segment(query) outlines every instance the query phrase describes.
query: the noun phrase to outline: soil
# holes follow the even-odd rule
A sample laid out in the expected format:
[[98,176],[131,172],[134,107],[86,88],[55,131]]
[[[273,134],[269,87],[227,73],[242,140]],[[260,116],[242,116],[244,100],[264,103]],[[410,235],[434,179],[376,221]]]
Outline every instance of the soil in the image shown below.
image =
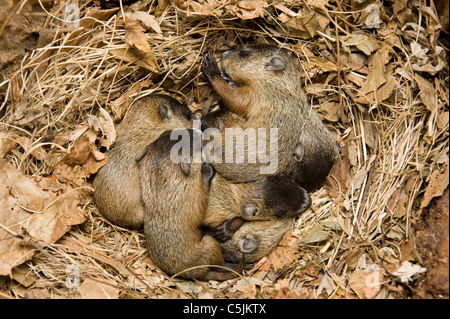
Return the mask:
[[[428,207],[424,209],[420,218],[414,225],[415,245],[417,249],[417,258],[421,266],[427,269],[426,275],[417,280],[413,284],[413,298],[422,299],[449,299],[449,191],[448,187],[442,196],[433,200]],[[37,0],[26,1],[24,7],[18,8],[18,1],[4,0],[0,9],[0,83],[8,79],[12,72],[17,70],[24,55],[37,47],[40,31],[45,21],[45,15]],[[5,97],[5,85],[0,90],[0,105]],[[447,7],[446,30],[448,30],[448,2],[446,2]],[[20,10],[21,14],[10,14],[14,11]],[[40,1],[46,6],[51,1]],[[2,27],[7,20],[6,28]],[[0,110],[0,114],[6,110],[4,110]]]
[[416,234],[415,238],[418,252],[421,259],[423,267],[427,268],[426,276],[416,282],[415,298],[449,298],[449,188],[447,188],[443,195],[432,202],[422,214],[421,219],[416,225]]
[[[23,7],[18,7],[17,4],[21,2],[10,0],[3,0],[0,9],[0,37],[0,83],[9,77],[8,75],[17,70],[24,55],[35,48],[38,41],[40,29],[44,24],[46,18],[45,13],[37,0],[27,1]],[[10,14],[14,11],[19,11],[19,14]],[[7,23],[3,30],[3,25],[6,21]],[[45,5],[48,1],[41,2]]]

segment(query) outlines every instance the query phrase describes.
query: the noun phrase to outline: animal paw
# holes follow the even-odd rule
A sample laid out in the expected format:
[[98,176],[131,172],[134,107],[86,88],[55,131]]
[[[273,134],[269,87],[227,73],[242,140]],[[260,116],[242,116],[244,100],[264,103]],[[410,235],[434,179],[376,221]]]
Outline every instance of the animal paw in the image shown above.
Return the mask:
[[214,79],[215,78],[213,77],[220,76],[220,70],[218,66],[217,62],[212,53],[213,52],[208,52],[205,58],[204,59],[203,64],[201,67],[202,71],[205,75],[207,77],[208,81],[212,83]]
[[244,221],[244,220],[238,217],[236,217],[225,221],[213,230],[213,237],[220,242],[224,242],[230,239],[239,228],[243,225]]

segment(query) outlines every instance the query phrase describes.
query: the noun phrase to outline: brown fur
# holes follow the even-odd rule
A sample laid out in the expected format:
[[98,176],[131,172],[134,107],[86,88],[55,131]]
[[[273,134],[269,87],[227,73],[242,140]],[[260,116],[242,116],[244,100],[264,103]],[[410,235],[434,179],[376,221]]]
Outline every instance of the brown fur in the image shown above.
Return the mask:
[[[208,200],[210,183],[215,171],[208,163],[193,163],[192,157],[202,150],[193,148],[192,138],[194,134],[202,134],[198,131],[189,130],[191,142],[190,164],[174,163],[169,156],[171,149],[179,141],[170,139],[171,131],[165,132],[142,153],[137,159],[140,178],[141,195],[144,208],[144,229],[150,258],[163,270],[171,275],[176,274],[191,267],[206,265],[223,265],[223,258],[219,242],[211,236],[204,233],[201,227],[204,221]],[[207,267],[201,267],[181,273],[181,277],[205,280],[222,280],[233,278],[234,274],[227,272],[220,272]],[[242,271],[245,262],[242,261],[237,271]]]
[[[214,57],[210,54],[206,57],[202,69],[216,92],[221,98],[230,111],[240,116],[242,120],[230,127],[240,127],[244,130],[248,128],[266,128],[268,134],[270,128],[278,128],[278,169],[276,174],[283,173],[289,174],[297,183],[309,191],[321,186],[334,163],[338,153],[337,145],[333,136],[312,109],[301,87],[300,76],[300,67],[296,57],[286,50],[267,45],[244,47],[222,53],[220,70]],[[266,164],[258,163],[253,164],[246,162],[242,164],[230,163],[212,163],[219,174],[234,182],[244,182],[251,181],[261,178],[260,168]],[[299,163],[293,155],[299,142],[303,149],[305,154]],[[257,151],[244,146],[246,154]]]
[[[311,200],[307,192],[288,177],[276,176],[270,176],[253,182],[232,184],[217,173],[211,182],[210,197],[204,224],[213,230],[214,237],[220,241],[225,260],[231,262],[236,262],[245,253],[245,261],[252,262],[258,260],[270,252],[278,243],[291,224],[293,217],[305,211],[311,205]],[[252,207],[251,214],[247,213],[244,207]]]
[[221,243],[222,251],[224,259],[229,262],[237,262],[241,260],[244,254],[243,251],[245,251],[245,261],[251,263],[255,263],[265,256],[267,256],[279,243],[286,232],[292,228],[294,220],[294,217],[286,217],[273,220],[257,221],[251,221],[244,223],[229,240]]
[[192,125],[192,121],[195,117],[189,109],[172,98],[164,95],[150,95],[142,98],[135,102],[117,129],[117,140],[111,149],[107,152],[108,160],[107,164],[99,170],[93,182],[95,203],[102,215],[114,224],[125,227],[139,228],[143,226],[144,210],[140,198],[140,194],[138,173],[135,161],[136,156],[150,143],[155,140],[165,131],[177,128],[187,128]]
[[210,196],[204,225],[214,229],[218,230],[218,239],[227,239],[246,222],[257,220],[272,220],[286,217],[287,216],[295,216],[305,211],[310,206],[311,202],[309,194],[301,187],[288,177],[282,176],[271,176],[263,178],[253,182],[243,183],[231,183],[220,175],[216,174],[211,183]]

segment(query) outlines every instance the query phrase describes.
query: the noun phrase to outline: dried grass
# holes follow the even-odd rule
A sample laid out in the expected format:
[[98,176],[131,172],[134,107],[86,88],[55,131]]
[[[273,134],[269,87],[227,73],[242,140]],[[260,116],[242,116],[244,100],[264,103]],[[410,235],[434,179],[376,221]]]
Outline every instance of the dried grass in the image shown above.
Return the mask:
[[[25,149],[10,152],[5,158],[29,176],[45,176],[52,173],[57,163],[52,157],[39,158],[32,153],[42,147],[51,155],[68,153],[70,147],[63,147],[51,142],[52,137],[72,133],[81,123],[88,123],[88,115],[97,115],[100,108],[105,108],[117,121],[123,116],[130,103],[138,97],[160,91],[169,92],[189,104],[192,109],[198,108],[206,97],[204,90],[206,84],[200,74],[199,66],[205,51],[235,43],[274,42],[298,52],[300,46],[312,49],[318,40],[335,49],[335,37],[352,34],[349,30],[359,30],[353,24],[340,24],[355,11],[333,12],[340,20],[338,29],[331,18],[331,34],[319,32],[317,37],[309,41],[281,32],[287,25],[274,21],[270,24],[260,19],[244,22],[228,12],[216,17],[212,14],[184,17],[183,12],[168,4],[159,14],[160,34],[148,28],[146,34],[152,52],[146,55],[131,48],[127,41],[123,21],[113,12],[104,15],[91,11],[92,18],[84,18],[81,22],[86,28],[82,30],[61,31],[62,8],[54,8],[45,25],[49,32],[43,39],[47,44],[32,51],[24,57],[20,70],[2,84],[7,96],[0,107],[5,112],[0,125],[2,134],[28,137],[32,143]],[[290,279],[290,289],[303,292],[303,297],[348,297],[353,295],[348,279],[362,256],[380,266],[402,261],[402,246],[414,239],[412,220],[418,216],[418,208],[431,172],[442,169],[438,158],[448,153],[448,123],[438,126],[438,113],[449,109],[447,104],[433,117],[411,86],[411,81],[397,74],[395,78],[399,87],[392,98],[366,108],[354,101],[359,88],[347,83],[329,85],[326,89],[338,93],[341,109],[348,119],[331,124],[341,135],[341,147],[348,147],[350,153],[349,186],[339,185],[336,197],[331,197],[325,188],[314,193],[312,208],[300,216],[293,230],[293,235],[299,240],[295,260],[281,270],[255,271],[253,278],[263,279],[270,288],[282,279]],[[79,265],[82,279],[92,278],[104,282],[115,282],[123,298],[160,297],[248,297],[241,291],[214,284],[195,284],[195,288],[187,288],[184,281],[168,278],[153,266],[147,256],[143,234],[112,225],[101,217],[92,203],[83,208],[88,218],[84,224],[74,227],[57,243],[38,248],[42,251],[24,266],[35,279],[33,290],[46,289],[45,297],[78,296],[77,289],[67,289],[66,265]],[[322,241],[301,242],[320,222],[332,222],[340,228],[326,228],[329,232]],[[384,296],[402,297],[399,293],[386,288],[399,280],[385,272]],[[24,287],[11,280],[9,296],[22,298],[28,291]],[[407,196],[402,213],[394,214],[396,194],[403,190]],[[403,52],[396,52],[398,63],[410,64],[411,52],[405,47]],[[305,77],[305,84],[317,83],[321,75],[308,72]],[[149,8],[155,13],[156,4],[152,1],[141,1],[136,7]],[[282,1],[278,5],[284,10],[297,10],[299,5]],[[325,276],[335,283],[326,294],[322,294]],[[158,62],[159,75],[150,71],[152,58]],[[261,287],[255,297],[272,296]],[[448,90],[448,72],[438,77],[447,81],[443,87]],[[401,232],[398,237],[388,235],[393,228]],[[314,103],[324,101],[319,94]],[[333,176],[338,183],[344,179],[339,176]],[[87,8],[82,8],[82,16],[86,16]],[[220,11],[224,6],[211,6]],[[304,70],[309,71],[303,59]],[[103,138],[100,131],[97,142]]]

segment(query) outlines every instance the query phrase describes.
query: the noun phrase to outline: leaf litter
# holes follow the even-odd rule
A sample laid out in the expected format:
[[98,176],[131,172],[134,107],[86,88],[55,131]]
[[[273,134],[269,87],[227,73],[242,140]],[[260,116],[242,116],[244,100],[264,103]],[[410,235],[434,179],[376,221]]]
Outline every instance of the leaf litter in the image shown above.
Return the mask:
[[[62,0],[44,8],[47,13],[35,49],[31,47],[15,70],[5,74],[0,85],[0,260],[1,296],[9,298],[226,298],[409,298],[415,296],[414,283],[427,274],[415,243],[415,227],[423,211],[448,188],[448,66],[446,62],[449,44],[442,38],[449,18],[432,1],[429,6],[420,0],[389,1],[383,7],[371,1],[273,1],[258,0],[214,1],[139,1],[121,8],[118,1],[110,1],[107,8],[101,7],[101,1],[80,1],[80,26],[72,29],[64,24],[64,8],[70,2]],[[207,50],[222,50],[243,43],[273,43],[291,50],[300,58],[307,97],[329,127],[338,134],[341,154],[324,187],[312,194],[312,207],[300,216],[275,250],[259,262],[241,278],[225,282],[195,282],[169,277],[152,264],[147,255],[144,236],[141,232],[120,228],[102,218],[92,201],[91,177],[108,161],[104,153],[115,142],[115,126],[123,117],[132,101],[141,96],[164,91],[184,101],[193,110],[199,113],[203,105],[211,102],[211,89],[200,72],[201,58]],[[81,283],[73,287],[67,284],[74,265]]]

